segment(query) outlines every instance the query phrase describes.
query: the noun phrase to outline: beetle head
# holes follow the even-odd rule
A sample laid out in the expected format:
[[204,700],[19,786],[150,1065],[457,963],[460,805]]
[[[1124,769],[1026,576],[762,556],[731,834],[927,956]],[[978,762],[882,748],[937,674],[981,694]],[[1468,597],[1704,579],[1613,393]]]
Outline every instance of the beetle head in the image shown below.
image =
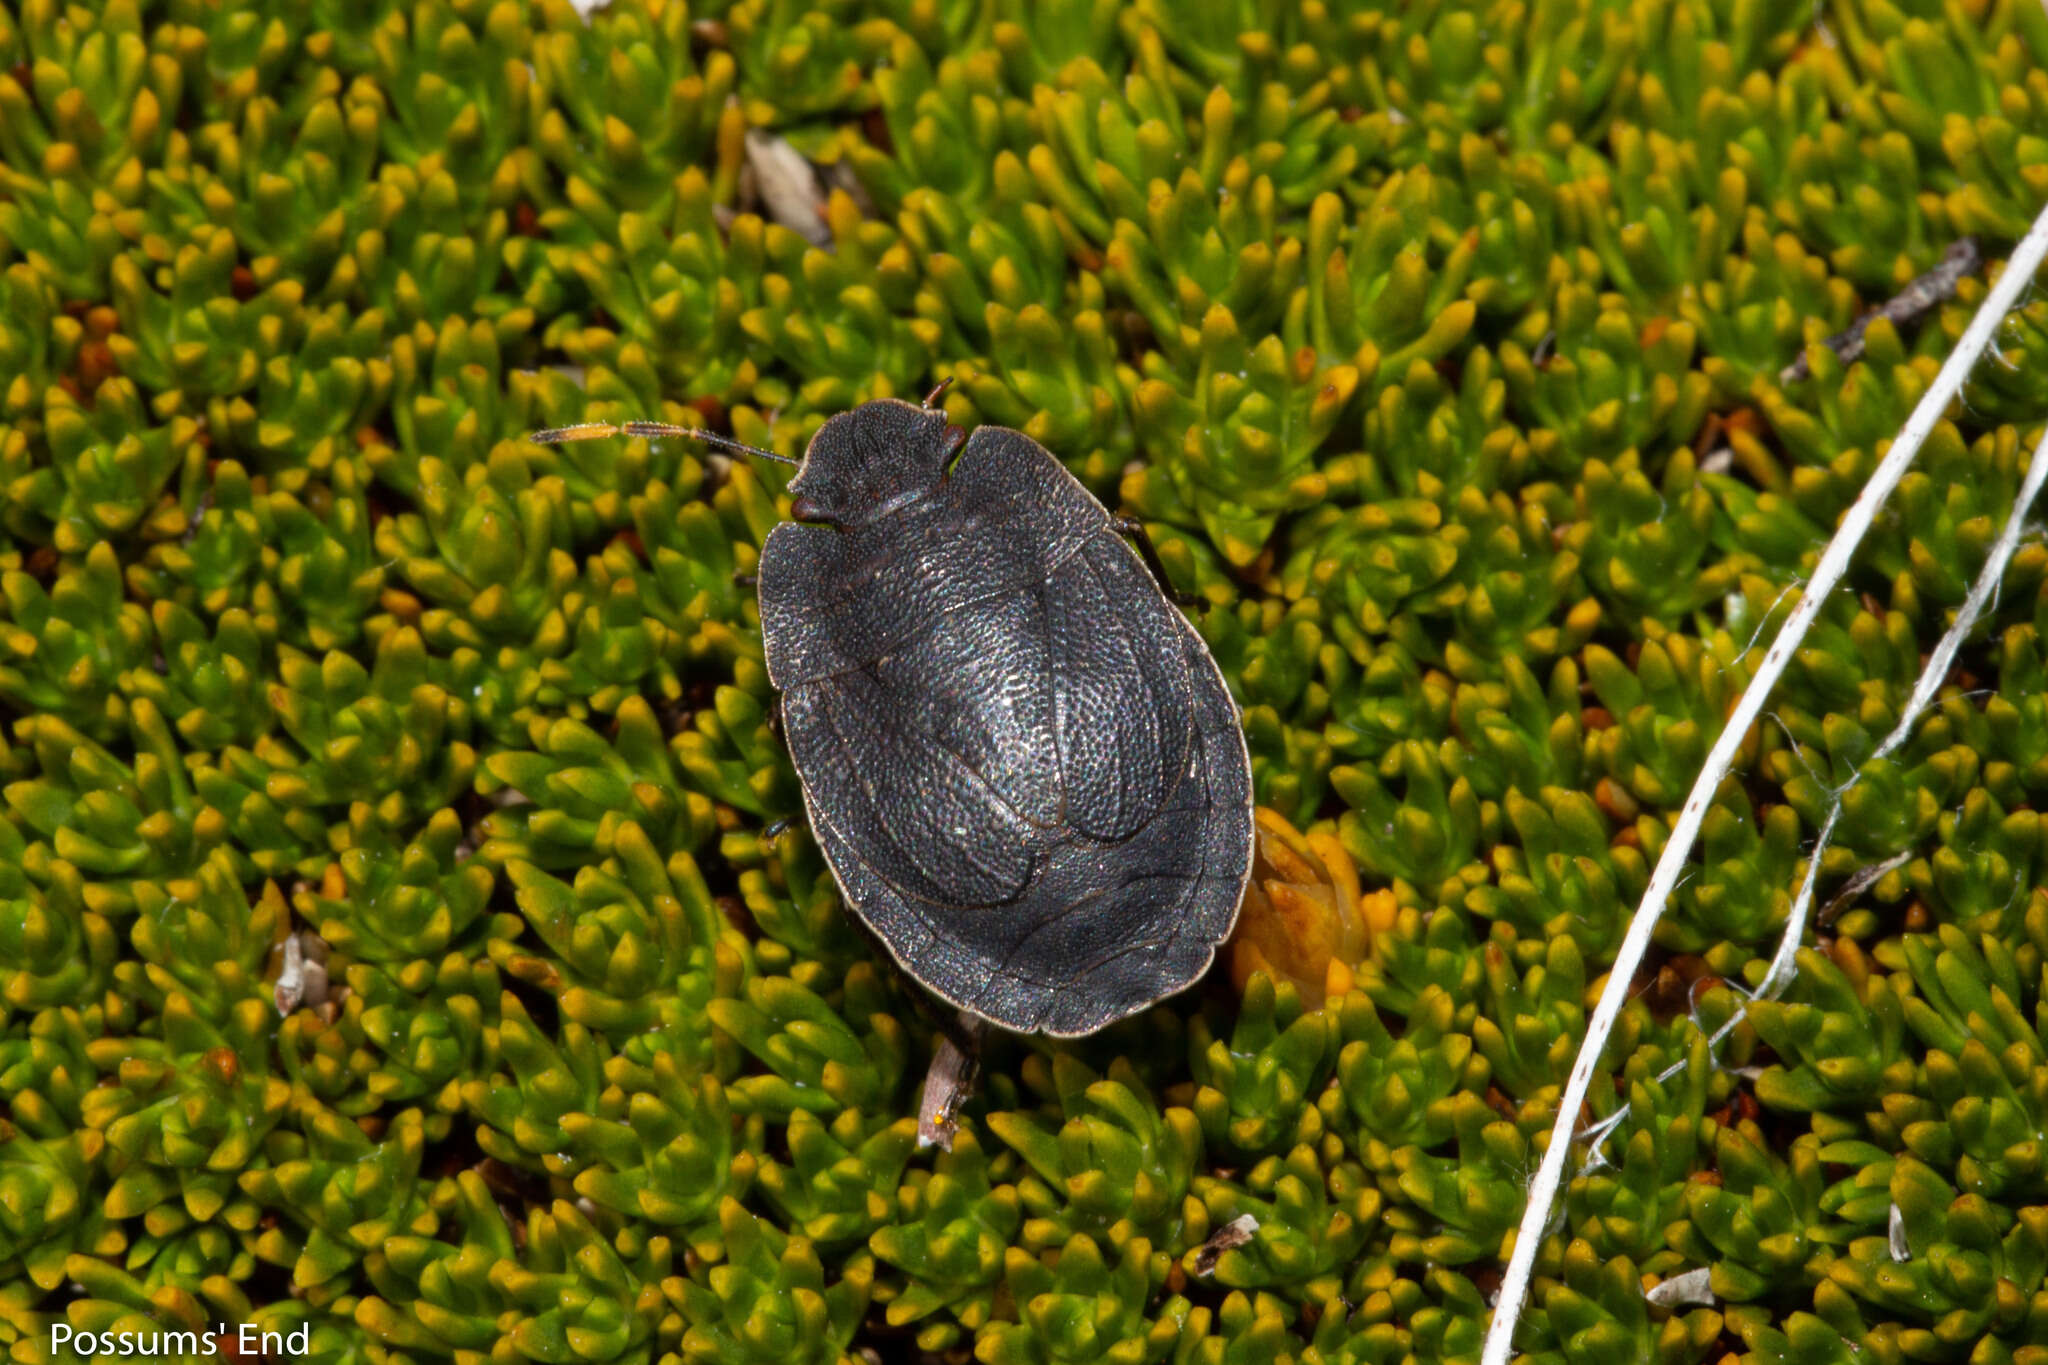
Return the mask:
[[790,483],[795,518],[854,526],[887,515],[937,487],[961,438],[958,429],[948,427],[944,411],[892,399],[871,401],[827,420],[809,442],[801,471]]

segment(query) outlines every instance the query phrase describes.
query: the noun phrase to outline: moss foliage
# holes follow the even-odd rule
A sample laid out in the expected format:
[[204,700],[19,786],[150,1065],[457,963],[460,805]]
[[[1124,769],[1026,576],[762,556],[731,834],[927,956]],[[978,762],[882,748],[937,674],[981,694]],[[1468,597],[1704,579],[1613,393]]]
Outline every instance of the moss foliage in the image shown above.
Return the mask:
[[[1852,366],[1817,344],[1974,233],[1994,270],[2048,193],[2048,13],[2034,0],[1480,0],[1414,4],[1051,0],[622,0],[585,21],[564,1],[21,0],[0,19],[0,1346],[38,1362],[58,1321],[84,1331],[307,1327],[316,1362],[966,1362],[988,1365],[1378,1365],[1475,1359],[1502,1257],[1593,994],[1696,768],[1816,552],[1983,295],[1984,273],[1918,325],[1878,324]],[[1939,704],[1897,756],[1869,759],[2008,512],[2048,393],[2048,303],[2018,310],[1879,524],[1726,784],[1590,1104],[1630,1113],[1565,1194],[1518,1344],[1531,1364],[2040,1363],[2048,1336],[2048,554],[2028,545]],[[761,832],[799,807],[745,586],[787,479],[674,441],[525,445],[531,428],[638,416],[699,422],[793,453],[831,412],[949,378],[952,420],[1021,426],[1151,528],[1242,703],[1271,852],[1262,932],[1243,969],[1074,1047],[1000,1040],[950,1153],[915,1151],[913,1115],[938,1016],[848,922],[809,838]],[[1822,887],[1899,854],[1899,866],[1824,918],[1783,1000],[1747,1005],[1833,791],[1857,773]],[[1701,1269],[1708,1286],[1674,1306],[1644,1288]]]

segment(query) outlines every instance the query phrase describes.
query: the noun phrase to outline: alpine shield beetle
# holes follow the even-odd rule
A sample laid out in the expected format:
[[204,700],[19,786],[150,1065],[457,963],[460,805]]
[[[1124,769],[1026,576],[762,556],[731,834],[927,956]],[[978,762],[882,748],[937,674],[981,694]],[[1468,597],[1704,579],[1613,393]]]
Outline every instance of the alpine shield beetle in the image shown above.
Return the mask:
[[1252,859],[1252,784],[1237,710],[1214,659],[1172,601],[1157,558],[1136,521],[1115,519],[1046,449],[1018,431],[985,425],[966,435],[933,405],[944,385],[922,404],[876,399],[824,422],[799,462],[697,430],[658,423],[595,424],[536,433],[539,443],[610,435],[691,436],[730,450],[796,465],[791,520],[772,529],[760,559],[758,589],[765,653],[811,828],[848,904],[911,976],[955,1006],[1010,1030],[1069,1037],[1091,1033],[1192,984],[1232,930]]

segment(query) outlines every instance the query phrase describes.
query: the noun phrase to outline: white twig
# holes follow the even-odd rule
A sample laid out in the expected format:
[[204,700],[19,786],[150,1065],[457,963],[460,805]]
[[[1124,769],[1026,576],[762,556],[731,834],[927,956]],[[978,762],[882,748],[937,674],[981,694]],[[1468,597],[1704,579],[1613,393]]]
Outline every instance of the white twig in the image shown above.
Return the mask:
[[[1930,655],[1897,725],[1872,757],[1885,757],[1904,743],[1947,674],[1953,658],[2002,584],[2004,571],[2017,548],[2027,514],[2048,477],[2048,430],[2044,430],[2006,525],[1951,627]],[[1768,970],[1750,999],[1775,1000],[1794,980],[1793,967],[1814,898],[1818,871],[1842,810],[1845,795],[1860,781],[1860,770],[1831,794],[1831,805],[1808,861],[1807,870]],[[1820,916],[1824,926],[1845,903],[1915,856],[1909,848],[1855,872]],[[1625,1100],[1614,1112],[1576,1135],[1593,1150],[1584,1169],[1597,1170],[1605,1164],[1600,1150],[1609,1135],[1627,1119],[1632,1104]],[[1738,1009],[1706,1039],[1710,1060],[1720,1045],[1747,1016]],[[1687,1062],[1682,1058],[1654,1077],[1659,1084],[1682,1071]],[[1808,764],[1808,771],[1818,784],[1821,777]]]
[[[2026,516],[2048,475],[2048,432],[2044,432],[2002,532],[1952,625],[1931,653],[1893,730],[1873,754],[1872,759],[1885,758],[1904,745],[1946,679],[1955,656],[2000,585],[2004,569],[2017,548]],[[1817,839],[1780,943],[1755,997],[1772,1000],[1790,984],[1794,974],[1794,964],[1814,898],[1819,869],[1843,809],[1843,798],[1862,778],[1860,767],[1833,795],[1832,804]]]
[[1881,507],[1945,412],[1997,328],[2048,253],[2048,209],[2044,209],[2015,251],[1960,340],[1825,548],[1801,599],[1778,634],[1724,725],[1671,831],[1642,900],[1619,949],[1560,1099],[1556,1118],[1518,1232],[1482,1351],[1482,1365],[1509,1365],[1513,1336],[1528,1292],[1535,1259],[1569,1157],[1572,1135],[1601,1054],[1717,788],[1730,772],[1736,751],[1829,595],[1844,576],[1854,552]]

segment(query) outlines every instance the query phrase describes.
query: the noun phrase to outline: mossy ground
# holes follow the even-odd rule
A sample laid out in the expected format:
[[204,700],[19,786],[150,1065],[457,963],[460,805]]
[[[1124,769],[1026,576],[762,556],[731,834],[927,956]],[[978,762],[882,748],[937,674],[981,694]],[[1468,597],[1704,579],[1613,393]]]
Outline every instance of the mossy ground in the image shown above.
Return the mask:
[[[1370,1364],[1475,1360],[1504,1248],[1593,994],[1700,760],[1827,535],[1982,297],[1986,273],[1846,367],[1817,345],[1973,233],[1996,265],[2048,196],[2048,12],[2035,0],[1499,0],[1415,4],[1024,0],[621,2],[585,21],[564,1],[23,0],[0,15],[0,1332],[15,1360],[44,1359],[52,1331],[311,1325],[313,1360]],[[1631,1111],[1563,1200],[1518,1344],[1543,1363],[2048,1361],[2048,700],[2048,553],[2030,539],[1936,708],[1898,756],[1870,759],[2007,514],[2048,395],[2048,295],[2018,310],[1875,530],[1746,747],[1613,1042],[1588,1117]],[[529,446],[522,432],[580,420],[689,419],[792,454],[831,412],[952,377],[953,420],[1021,426],[1152,529],[1244,707],[1261,803],[1314,834],[1275,904],[1333,906],[1355,862],[1377,932],[1321,1010],[1263,974],[1208,985],[1078,1046],[1001,1041],[951,1154],[914,1151],[911,1118],[938,1016],[848,924],[809,840],[760,836],[797,805],[745,588],[786,479],[670,440]],[[1901,853],[1903,863],[1825,918],[1784,1001],[1747,1006],[1833,791],[1857,773],[1822,886]],[[1704,1267],[1711,1296],[1652,1304],[1645,1287]],[[1257,1233],[1216,1257],[1201,1243],[1246,1213]],[[1717,1057],[1704,1033],[1748,1009]]]

